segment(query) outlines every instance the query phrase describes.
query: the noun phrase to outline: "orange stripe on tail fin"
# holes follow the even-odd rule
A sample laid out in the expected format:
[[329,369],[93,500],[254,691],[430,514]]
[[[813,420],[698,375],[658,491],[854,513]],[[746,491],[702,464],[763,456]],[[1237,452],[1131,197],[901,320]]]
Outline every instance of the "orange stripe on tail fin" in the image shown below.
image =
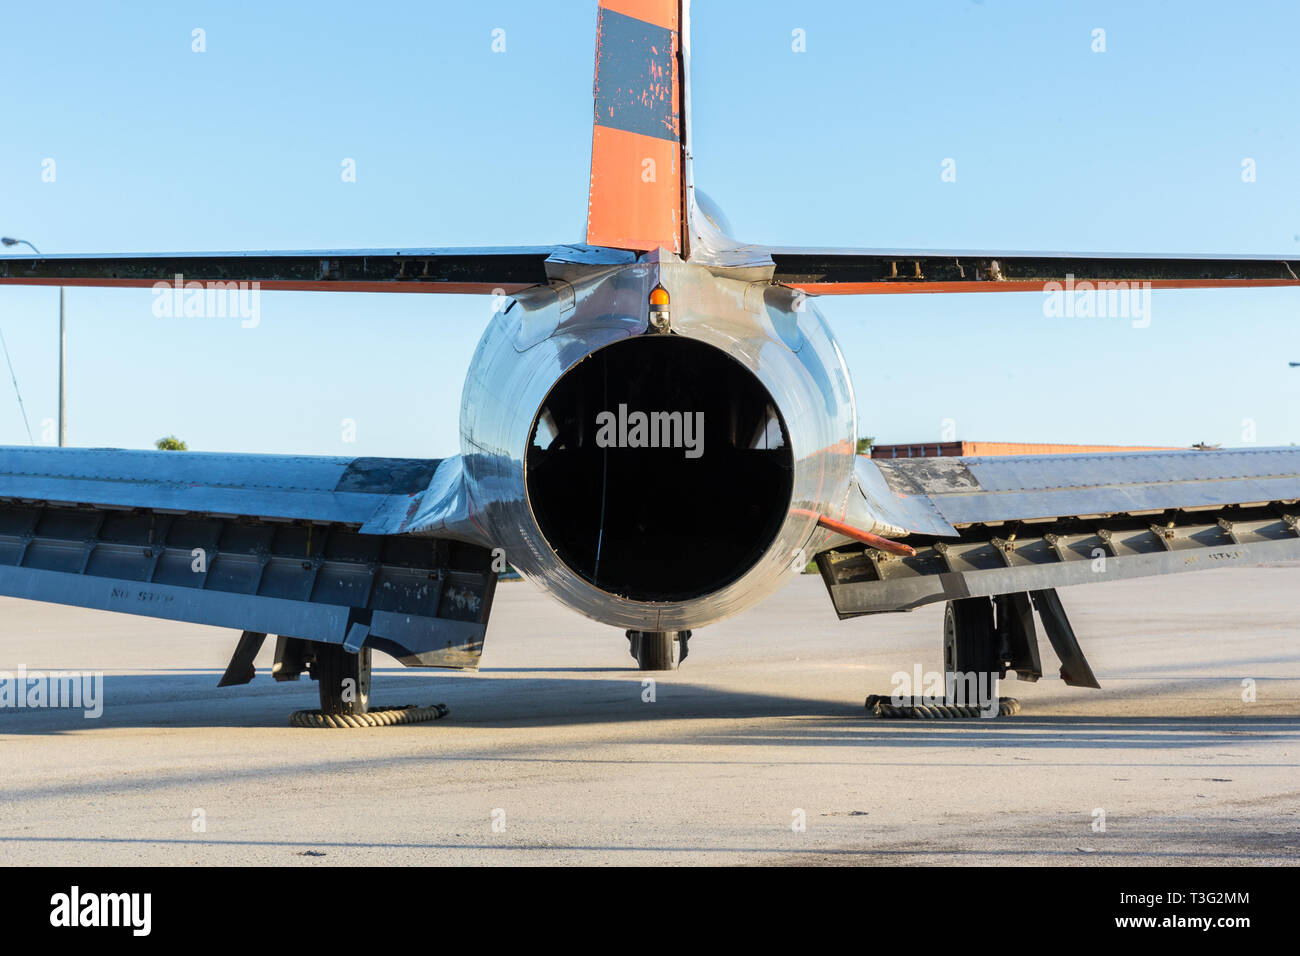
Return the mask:
[[662,247],[683,255],[682,84],[680,53],[680,0],[599,0],[594,96],[594,117],[587,239],[589,245],[647,251]]

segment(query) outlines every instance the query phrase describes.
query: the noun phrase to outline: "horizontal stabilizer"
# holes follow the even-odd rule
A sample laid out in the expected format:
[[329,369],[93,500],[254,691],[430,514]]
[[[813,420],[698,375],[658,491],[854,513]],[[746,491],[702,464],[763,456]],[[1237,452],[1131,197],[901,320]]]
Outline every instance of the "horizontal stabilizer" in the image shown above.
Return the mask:
[[287,252],[182,253],[0,257],[0,284],[108,287],[141,287],[180,293],[199,287],[217,291],[303,291],[475,294],[509,295],[548,281],[548,265],[557,264],[601,265],[629,261],[630,257],[618,251],[580,246],[544,246],[540,247],[454,248],[399,250],[339,250]]
[[958,252],[774,248],[765,250],[775,264],[774,282],[822,295],[1042,291],[1107,289],[1097,283],[1119,283],[1139,287],[1183,289],[1288,286],[1300,286],[1300,258],[1255,256],[1167,256],[968,251]]

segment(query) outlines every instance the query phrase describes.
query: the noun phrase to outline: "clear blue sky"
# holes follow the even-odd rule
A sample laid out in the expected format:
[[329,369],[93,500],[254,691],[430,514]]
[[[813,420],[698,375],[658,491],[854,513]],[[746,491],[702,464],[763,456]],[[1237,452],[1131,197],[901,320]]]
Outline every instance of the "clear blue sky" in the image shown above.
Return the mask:
[[[725,208],[740,238],[769,243],[879,247],[1300,255],[1300,4],[1278,3],[802,2],[696,0],[693,10],[696,181]],[[0,233],[29,238],[47,252],[171,251],[531,244],[582,240],[589,154],[595,0],[315,3],[10,3],[0,41],[5,80],[0,137]],[[1242,419],[1254,420],[1259,445],[1300,441],[1300,336],[1300,289],[1155,293],[1151,327],[1137,330],[1121,319],[1045,319],[1039,294],[821,298],[855,374],[862,431],[884,441],[935,440],[949,418],[961,439],[1243,445]],[[454,453],[462,376],[490,312],[485,300],[459,297],[266,293],[259,329],[242,329],[235,319],[155,319],[149,290],[70,290],[69,443],[140,448],[173,431],[199,450],[424,456]],[[0,318],[34,429],[56,414],[56,291],[1,288]],[[0,443],[27,443],[9,382],[0,380]],[[940,163],[956,159],[957,183],[940,182]],[[207,53],[190,52],[193,28],[206,30]],[[357,183],[341,182],[341,161],[357,160]],[[506,29],[506,53],[491,52],[491,30]],[[341,419],[357,421],[356,443],[342,442]],[[1107,52],[1092,53],[1092,29],[1105,28]],[[56,182],[41,182],[42,159],[56,159]],[[1256,160],[1257,182],[1242,183],[1241,161]],[[791,52],[793,29],[806,31],[807,53]]]

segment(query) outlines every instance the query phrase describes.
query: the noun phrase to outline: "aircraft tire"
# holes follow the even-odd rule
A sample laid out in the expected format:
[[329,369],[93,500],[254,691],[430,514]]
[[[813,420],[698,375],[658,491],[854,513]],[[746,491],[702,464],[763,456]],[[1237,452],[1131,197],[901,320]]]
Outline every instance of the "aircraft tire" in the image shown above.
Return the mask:
[[944,673],[977,673],[983,687],[988,675],[998,676],[998,648],[994,620],[994,604],[987,596],[949,601],[945,607],[943,629]]
[[632,643],[632,651],[641,671],[662,671],[674,669],[674,653],[675,633],[670,631],[664,632],[639,631],[628,633]]
[[371,668],[371,649],[363,646],[358,653],[350,653],[340,645],[317,643],[315,649],[315,668],[312,676],[317,677],[321,712],[328,715],[341,715],[356,716],[366,714],[369,708]]

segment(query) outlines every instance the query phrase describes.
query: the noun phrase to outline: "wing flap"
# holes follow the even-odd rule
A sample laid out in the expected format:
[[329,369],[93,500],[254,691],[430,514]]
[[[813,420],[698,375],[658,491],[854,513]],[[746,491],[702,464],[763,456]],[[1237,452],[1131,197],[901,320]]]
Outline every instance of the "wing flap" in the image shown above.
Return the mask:
[[1042,456],[859,460],[857,472],[864,497],[886,522],[903,522],[916,555],[905,558],[858,546],[838,547],[818,555],[819,568],[840,617],[909,609],[939,601],[1031,591],[1139,577],[1300,559],[1300,448],[1269,449]]
[[442,464],[457,466],[458,460],[357,459],[110,450],[0,448],[0,594],[359,647],[365,644],[384,650],[410,666],[477,667],[496,583],[489,550],[480,543],[394,533],[407,515],[431,513],[422,503]]

